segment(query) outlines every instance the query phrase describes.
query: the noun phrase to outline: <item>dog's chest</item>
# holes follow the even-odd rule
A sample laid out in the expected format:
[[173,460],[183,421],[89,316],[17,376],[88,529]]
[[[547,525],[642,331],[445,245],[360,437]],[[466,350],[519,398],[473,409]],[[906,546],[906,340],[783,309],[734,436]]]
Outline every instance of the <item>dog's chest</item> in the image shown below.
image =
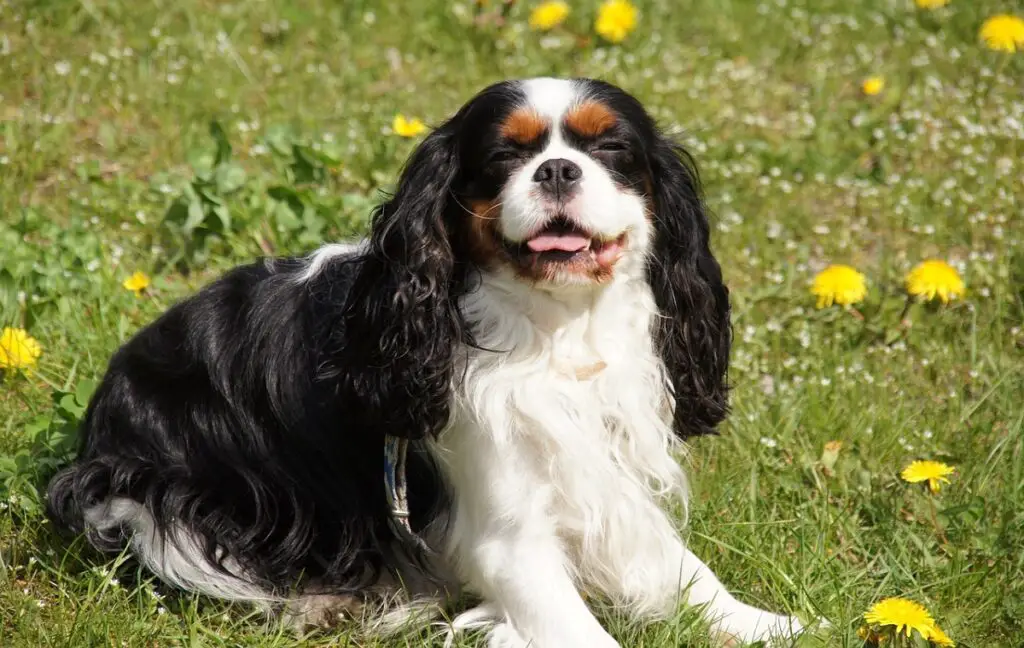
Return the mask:
[[662,365],[649,334],[652,309],[648,293],[621,286],[616,293],[569,318],[555,306],[544,309],[513,308],[482,293],[464,306],[473,316],[476,347],[466,350],[466,363],[455,392],[453,427],[442,439],[451,460],[463,465],[480,463],[468,457],[499,456],[502,466],[515,466],[514,480],[522,492],[551,493],[552,505],[563,509],[559,517],[591,517],[625,490],[671,490],[681,482],[681,474],[672,456],[671,405]]
[[549,344],[531,356],[514,354],[503,361],[470,373],[474,381],[464,403],[485,434],[494,434],[498,442],[510,448],[541,483],[550,483],[557,491],[579,500],[619,481],[643,482],[652,471],[651,464],[662,464],[669,445],[667,394],[660,370],[660,361],[645,345],[620,339],[617,347],[595,345],[578,337],[566,337]]

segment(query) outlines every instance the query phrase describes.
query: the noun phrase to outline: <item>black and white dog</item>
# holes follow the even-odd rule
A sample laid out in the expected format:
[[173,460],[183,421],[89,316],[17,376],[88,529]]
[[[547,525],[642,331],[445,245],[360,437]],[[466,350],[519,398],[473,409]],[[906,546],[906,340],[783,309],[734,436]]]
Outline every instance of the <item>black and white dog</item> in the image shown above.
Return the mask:
[[[727,641],[790,637],[801,630],[799,622],[739,603],[686,547],[661,505],[686,499],[686,481],[676,457],[684,438],[710,432],[727,414],[726,373],[731,340],[728,293],[713,253],[697,175],[686,153],[664,138],[636,98],[602,81],[540,78],[499,83],[482,91],[422,143],[410,158],[392,199],[376,210],[366,242],[328,245],[304,259],[270,260],[236,269],[172,309],[118,350],[87,412],[80,457],[50,483],[49,500],[52,517],[104,550],[130,549],[163,581],[211,596],[281,607],[308,622],[341,601],[401,593],[405,611],[465,588],[482,602],[455,619],[454,627],[489,624],[491,647],[608,648],[616,646],[583,601],[590,593],[646,617],[671,614],[680,601],[703,605],[713,630]],[[397,518],[385,484],[384,453],[387,439],[406,440],[410,534]]]

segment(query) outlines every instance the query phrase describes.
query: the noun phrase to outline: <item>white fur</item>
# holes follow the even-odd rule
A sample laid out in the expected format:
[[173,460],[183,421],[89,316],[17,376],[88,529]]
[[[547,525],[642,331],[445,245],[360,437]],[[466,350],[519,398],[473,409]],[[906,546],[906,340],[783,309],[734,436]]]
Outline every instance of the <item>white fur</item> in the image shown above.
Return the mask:
[[[578,590],[601,593],[640,616],[657,617],[672,614],[685,591],[688,604],[703,605],[716,632],[750,641],[799,629],[797,622],[741,604],[732,597],[700,560],[687,550],[661,504],[670,499],[685,501],[685,478],[675,456],[679,448],[672,433],[669,395],[650,333],[655,306],[642,275],[622,271],[610,283],[590,293],[546,293],[503,274],[485,275],[480,289],[465,298],[462,305],[483,350],[466,348],[465,373],[456,397],[452,424],[437,440],[434,448],[451,482],[456,501],[447,554],[467,586],[483,596],[486,613],[469,612],[473,624],[485,617],[497,621],[490,645],[544,648],[617,646],[587,608]],[[607,365],[593,377],[580,379],[573,369],[591,367]]]
[[[510,241],[522,242],[543,227],[551,218],[552,203],[539,189],[533,177],[538,167],[549,159],[565,159],[577,164],[582,171],[579,188],[568,202],[561,206],[567,216],[594,234],[606,239],[613,239],[627,231],[631,237],[644,235],[647,226],[644,201],[637,193],[620,189],[605,168],[587,154],[568,145],[563,134],[565,116],[582,98],[578,85],[571,81],[555,79],[537,79],[524,82],[526,99],[531,108],[548,121],[551,134],[546,146],[510,178],[500,196],[501,208],[499,227],[503,236]],[[646,241],[640,241],[636,247],[643,249]]]
[[141,503],[125,497],[114,497],[85,511],[84,517],[87,525],[100,533],[123,526],[132,529],[131,543],[133,551],[153,573],[166,582],[180,588],[227,600],[249,601],[266,606],[280,601],[251,583],[253,579],[247,576],[234,559],[227,555],[222,562],[223,571],[206,561],[199,541],[181,527],[173,526],[161,536],[150,513]]
[[[682,450],[671,429],[673,399],[651,334],[657,310],[644,273],[652,231],[641,197],[618,188],[600,164],[565,144],[560,131],[564,115],[580,97],[577,83],[538,78],[524,83],[528,103],[553,123],[551,142],[505,187],[500,215],[500,229],[509,240],[522,241],[551,217],[544,199],[533,190],[532,174],[542,161],[562,156],[583,168],[583,188],[568,206],[571,216],[593,233],[612,238],[628,231],[627,244],[610,280],[600,285],[572,281],[528,284],[503,269],[485,273],[478,288],[462,299],[461,308],[475,335],[475,347],[461,349],[450,424],[431,446],[451,485],[455,503],[443,553],[468,589],[484,597],[482,605],[455,618],[453,630],[491,625],[490,648],[612,648],[618,645],[591,613],[579,592],[599,593],[642,617],[670,616],[681,601],[702,606],[714,631],[726,641],[735,638],[748,642],[799,632],[799,622],[742,604],[730,595],[706,565],[686,549],[663,505],[686,502],[686,479],[677,459]],[[176,585],[227,599],[266,600],[230,559],[225,574],[204,563],[196,541],[177,528],[165,539],[156,535],[152,519],[141,505],[120,497],[87,512],[87,524],[101,530],[123,524],[132,527],[134,550],[158,576]],[[359,252],[364,242],[327,245],[310,256],[299,280],[311,279],[330,259]]]
[[611,280],[603,284],[527,284],[505,270],[485,273],[478,289],[462,299],[461,309],[473,329],[476,345],[462,350],[451,424],[433,446],[451,484],[456,503],[446,553],[465,584],[484,598],[484,603],[454,620],[453,628],[492,623],[491,648],[610,648],[618,645],[591,614],[579,591],[597,592],[642,617],[671,615],[681,600],[703,606],[715,632],[750,642],[799,631],[799,622],[736,602],[705,564],[687,550],[662,505],[673,500],[685,505],[686,481],[676,457],[682,451],[672,431],[672,396],[651,334],[657,311],[644,271],[651,230],[641,198],[617,187],[604,169],[588,156],[565,145],[561,135],[563,116],[579,98],[574,82],[540,78],[523,84],[531,107],[552,121],[552,136],[547,146],[510,181],[503,193],[499,224],[506,238],[522,241],[554,215],[534,187],[533,172],[544,159],[564,157],[583,168],[583,188],[571,203],[572,215],[587,230],[609,236],[631,232]]
[[319,273],[328,262],[339,257],[353,255],[361,252],[365,249],[367,242],[364,238],[359,240],[323,245],[305,258],[306,268],[296,276],[296,281],[301,283],[308,281]]
[[522,81],[522,88],[529,106],[539,114],[558,123],[572,105],[580,99],[579,84],[572,80],[566,79],[546,77],[540,77]]

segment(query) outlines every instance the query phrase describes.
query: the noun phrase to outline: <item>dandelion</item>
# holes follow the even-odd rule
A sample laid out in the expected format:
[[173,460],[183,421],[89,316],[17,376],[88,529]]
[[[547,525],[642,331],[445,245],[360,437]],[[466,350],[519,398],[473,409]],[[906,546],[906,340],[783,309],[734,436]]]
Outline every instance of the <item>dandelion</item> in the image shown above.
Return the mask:
[[392,129],[394,133],[402,137],[410,138],[418,136],[426,130],[424,122],[418,118],[407,119],[403,114],[397,114],[392,123]]
[[811,292],[817,296],[817,308],[823,308],[835,304],[846,306],[854,304],[863,300],[867,292],[865,276],[855,269],[846,265],[835,264],[827,267],[815,276]]
[[142,292],[146,290],[150,285],[151,281],[149,276],[141,271],[137,271],[125,280],[122,284],[123,288],[127,290],[135,293],[137,297],[141,296]]
[[863,80],[861,87],[863,94],[870,96],[875,96],[881,93],[885,86],[885,81],[883,77],[877,76],[873,76]]
[[926,460],[919,460],[911,463],[901,472],[901,478],[908,483],[918,483],[926,481],[932,493],[938,493],[942,483],[949,483],[948,476],[955,472],[954,468],[941,462]]
[[948,637],[942,629],[935,625],[932,629],[927,638],[932,644],[945,648],[950,647],[954,647],[955,643]]
[[563,22],[568,15],[570,11],[569,5],[564,2],[558,1],[546,1],[536,6],[532,11],[529,18],[529,25],[533,30],[546,31],[558,26]]
[[19,369],[28,369],[34,367],[42,353],[41,345],[23,329],[17,328],[5,327],[0,335],[0,369],[14,370]]
[[[912,637],[912,631],[917,631],[923,639],[929,637],[935,628],[935,622],[929,612],[921,605],[913,601],[897,597],[891,597],[876,603],[869,611],[864,614],[864,619],[869,625],[882,627],[891,626],[895,629],[896,634],[904,633],[908,638]],[[878,632],[869,629],[869,633]]]
[[958,273],[953,267],[941,260],[929,260],[921,263],[912,269],[906,278],[906,288],[909,294],[927,301],[934,300],[937,296],[944,304],[953,299],[961,297],[965,292],[965,285]]
[[935,9],[940,8],[948,4],[950,0],[915,0],[916,6],[921,9]]
[[638,11],[636,7],[627,0],[607,0],[600,6],[595,24],[595,29],[600,36],[613,43],[621,43],[635,28],[637,23]]
[[1013,53],[1018,50],[1024,50],[1024,19],[1013,15],[1002,14],[991,17],[984,22],[980,30],[980,37],[987,47],[993,50]]

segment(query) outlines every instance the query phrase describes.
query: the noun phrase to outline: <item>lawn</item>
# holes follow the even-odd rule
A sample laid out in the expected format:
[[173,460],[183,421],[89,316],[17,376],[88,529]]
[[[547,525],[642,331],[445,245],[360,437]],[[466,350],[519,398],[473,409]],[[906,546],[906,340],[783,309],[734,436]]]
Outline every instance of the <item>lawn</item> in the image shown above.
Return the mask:
[[[736,593],[750,604],[830,620],[834,627],[804,641],[808,646],[857,646],[864,611],[894,595],[922,603],[960,647],[1019,647],[1024,639],[1024,124],[1024,55],[991,51],[978,37],[986,17],[1024,11],[1018,0],[955,0],[938,9],[917,9],[913,0],[655,0],[640,3],[637,27],[616,45],[594,35],[598,0],[575,0],[564,24],[544,33],[529,28],[530,1],[519,0],[498,20],[500,2],[325,0],[7,0],[0,8],[0,325],[24,329],[41,345],[37,364],[27,371],[8,369],[0,380],[0,646],[224,646],[373,645],[344,629],[301,641],[244,610],[167,589],[125,558],[98,557],[77,540],[58,537],[41,512],[40,495],[49,475],[72,455],[77,420],[111,353],[141,325],[230,266],[260,255],[296,253],[364,231],[368,211],[422,135],[404,138],[392,129],[397,113],[436,126],[486,83],[509,77],[582,75],[604,78],[636,94],[697,157],[714,217],[714,245],[733,295],[732,415],[719,436],[698,439],[686,459],[694,486],[688,541]],[[708,646],[706,630],[691,610],[670,621],[639,628],[605,610],[600,614],[624,646]],[[950,303],[907,301],[904,276],[926,258],[944,260],[962,276],[967,293]],[[828,264],[851,265],[867,278],[867,296],[853,305],[817,308],[811,281]],[[916,459],[938,460],[956,468],[939,492],[900,479],[901,469]],[[123,282],[139,270],[152,280],[143,291],[128,290]],[[393,645],[442,645],[425,632]]]

